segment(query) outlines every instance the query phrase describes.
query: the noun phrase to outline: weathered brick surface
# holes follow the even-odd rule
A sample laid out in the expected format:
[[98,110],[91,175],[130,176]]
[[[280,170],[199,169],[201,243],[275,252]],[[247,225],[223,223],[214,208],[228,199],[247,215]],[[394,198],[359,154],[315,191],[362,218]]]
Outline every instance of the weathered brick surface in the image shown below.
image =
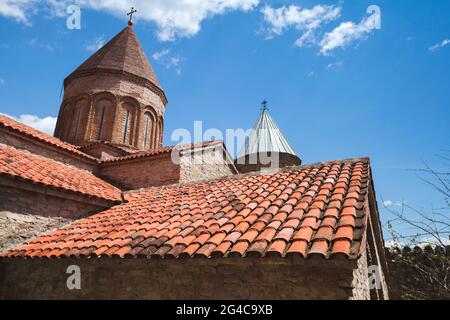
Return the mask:
[[174,184],[180,182],[180,166],[172,162],[169,152],[158,156],[109,163],[105,163],[101,169],[100,174],[108,179],[117,183],[127,190],[146,188],[153,186],[157,186]]
[[9,182],[6,184],[4,179],[0,177],[0,211],[8,211],[20,214],[31,214],[43,216],[69,217],[74,218],[93,214],[105,209],[105,204],[100,202],[96,204],[96,201],[88,202],[82,202],[81,196],[77,202],[75,196],[72,200],[68,193],[60,192],[51,194],[50,190],[44,192],[40,187],[29,185],[28,190],[15,186],[11,186]]
[[[102,49],[66,78],[64,97],[61,106],[54,135],[64,141],[80,145],[97,140],[103,140],[144,149],[145,115],[148,115],[151,122],[147,132],[147,149],[157,148],[161,146],[163,130],[165,106],[167,102],[164,94],[132,29],[125,28],[121,33]],[[128,123],[124,142],[125,122],[125,113],[129,111]],[[103,106],[107,107],[103,113]]]
[[[115,299],[119,298],[130,299],[350,299],[353,291],[340,287],[342,276],[350,270],[319,261],[314,263],[297,260],[274,258],[181,259],[171,260],[99,258],[99,259],[0,259],[0,298],[36,299],[40,298],[59,299],[98,298]],[[81,269],[81,290],[68,290],[66,284],[67,277],[66,270],[69,265],[78,265]]]
[[90,146],[85,147],[81,148],[82,151],[98,159],[104,160],[115,159],[113,158],[124,156],[128,154],[128,153],[118,149],[106,143],[97,143]]

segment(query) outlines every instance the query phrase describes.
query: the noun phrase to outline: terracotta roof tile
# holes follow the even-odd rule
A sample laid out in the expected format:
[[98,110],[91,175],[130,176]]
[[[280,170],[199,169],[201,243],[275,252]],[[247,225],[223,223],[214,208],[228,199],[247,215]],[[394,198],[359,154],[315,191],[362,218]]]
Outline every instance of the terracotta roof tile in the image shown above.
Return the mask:
[[248,246],[248,242],[244,241],[240,241],[233,246],[230,251],[230,256],[243,256],[247,249],[249,245]]
[[322,213],[320,209],[316,208],[312,208],[314,209],[310,209],[307,213],[306,211],[305,217],[316,217],[314,218],[318,219],[320,218]]
[[64,142],[57,138],[35,129],[22,123],[16,121],[11,118],[4,115],[0,114],[0,128],[4,128],[27,136],[31,138],[53,146],[63,150],[67,151],[83,158],[88,159],[93,161],[97,161],[97,159],[81,151],[75,146]]
[[250,256],[255,256],[260,257],[264,255],[268,246],[268,241],[262,240],[256,240],[247,251],[247,255]]
[[304,219],[303,220],[301,224],[301,227],[309,227],[313,229],[316,229],[318,223],[317,218],[313,217],[307,217]]
[[340,226],[342,227],[338,227],[334,238],[337,239],[347,239],[351,241],[353,238],[354,228],[351,226]]
[[296,240],[303,240],[308,243],[311,239],[312,235],[314,231],[312,228],[308,227],[303,227],[298,230],[298,232],[294,235],[293,239]]
[[306,257],[306,252],[308,247],[308,243],[307,241],[299,240],[294,240],[291,245],[287,251],[286,255],[288,256],[297,254],[301,254],[304,257]]
[[92,174],[91,172],[35,155],[26,151],[20,151],[11,147],[0,145],[0,174],[25,181],[44,186],[62,190],[69,192],[81,194],[85,196],[117,202],[121,202],[121,191],[117,188]]
[[356,217],[356,208],[354,207],[345,207],[342,211],[341,215],[343,216],[350,215]]
[[[367,202],[368,192],[347,191],[351,183],[365,191],[370,180],[368,159],[356,159],[290,168],[286,171],[238,176],[205,182],[185,185],[158,187],[126,193],[127,203],[123,203],[103,212],[75,222],[65,228],[35,239],[2,255],[12,257],[103,256],[163,258],[250,256],[272,256],[298,255],[304,257],[318,255],[324,258],[343,257],[353,259],[357,258],[364,242],[366,218],[362,209]],[[352,174],[358,167],[357,174]],[[350,180],[355,175],[358,179]]]
[[274,237],[274,240],[281,239],[285,240],[287,242],[290,240],[294,232],[294,228],[288,227],[284,228]]
[[313,242],[310,250],[309,251],[308,255],[319,255],[323,257],[327,257],[329,253],[329,245],[327,240],[317,240]]
[[324,239],[328,241],[331,241],[333,234],[333,228],[328,226],[321,226],[317,231],[314,237],[314,239]]
[[351,241],[349,240],[343,239],[339,239],[341,240],[336,240],[333,244],[332,249],[332,253],[333,255],[342,254],[348,257],[350,255],[350,251]]
[[272,242],[266,253],[266,255],[273,256],[283,256],[287,245],[287,243],[285,240],[277,239]]

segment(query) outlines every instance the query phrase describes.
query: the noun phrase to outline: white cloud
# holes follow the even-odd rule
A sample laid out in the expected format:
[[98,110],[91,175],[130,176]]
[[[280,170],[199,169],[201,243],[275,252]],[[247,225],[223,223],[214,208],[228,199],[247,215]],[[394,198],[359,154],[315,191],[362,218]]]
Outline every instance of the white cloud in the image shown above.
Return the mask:
[[2,78],[0,78],[0,86],[4,85],[5,84],[5,80]]
[[300,37],[296,40],[295,45],[301,47],[307,44],[314,44],[316,40],[314,32],[325,24],[335,20],[340,16],[341,8],[339,7],[324,5],[317,5],[311,9],[304,9],[296,5],[291,5],[287,7],[283,6],[276,9],[266,5],[261,11],[264,15],[264,19],[268,26],[267,30],[269,39],[275,35],[282,35],[285,30],[289,28],[294,28],[301,33]]
[[165,41],[173,40],[180,37],[191,37],[195,35],[200,31],[202,21],[217,15],[221,15],[231,11],[247,11],[251,10],[258,5],[259,0],[150,0],[59,0],[0,0],[0,14],[13,18],[20,22],[29,23],[27,18],[38,10],[46,9],[54,15],[59,16],[64,15],[65,7],[70,4],[76,4],[83,8],[87,8],[108,13],[116,16],[122,19],[126,19],[125,13],[129,11],[131,6],[137,8],[136,19],[154,22],[157,26],[157,35],[160,40]]
[[15,120],[41,131],[50,135],[53,135],[56,124],[56,122],[57,118],[48,116],[48,117],[41,118],[35,115],[25,114],[20,115],[17,117],[15,117],[5,114],[4,115],[9,117]]
[[317,72],[313,71],[310,72],[306,75],[310,78],[317,78],[318,76]]
[[383,204],[385,207],[389,207],[394,206],[401,207],[403,206],[403,202],[402,201],[394,200],[396,201],[390,200],[385,200],[384,199]]
[[342,71],[343,69],[344,64],[343,61],[336,61],[338,62],[330,63],[328,64],[326,68],[327,70]]
[[158,61],[162,58],[166,56],[170,53],[170,49],[163,49],[161,50],[153,53],[152,56],[154,60]]
[[442,48],[450,44],[450,39],[446,39],[441,42],[436,44],[429,48],[430,51],[434,51],[438,49]]
[[91,42],[87,44],[85,48],[86,48],[87,51],[94,52],[101,48],[105,43],[103,36],[98,36],[100,37],[97,37]]
[[136,19],[140,19],[156,23],[158,28],[157,35],[160,40],[165,41],[173,40],[179,37],[191,37],[197,34],[201,28],[201,22],[205,19],[231,11],[239,10],[246,11],[252,10],[259,2],[259,0],[186,0],[182,1],[178,0],[154,0],[150,1],[146,0],[77,0],[76,2],[82,6],[111,13],[119,17],[123,18],[125,13],[133,6],[137,9]]
[[364,17],[360,23],[356,23],[348,21],[342,23],[337,27],[331,31],[325,34],[323,38],[320,43],[320,53],[324,55],[328,55],[334,50],[340,47],[344,47],[348,45],[357,40],[364,39],[375,29],[377,28],[378,18],[380,18],[375,15],[371,15],[373,16]]
[[34,6],[38,4],[39,0],[0,0],[0,15],[13,18],[17,21],[25,24],[29,25],[29,22],[27,16],[32,13]]
[[181,69],[180,65],[181,59],[180,55],[172,55],[171,53],[171,49],[165,48],[152,54],[152,58],[158,63],[162,65],[167,69],[174,68],[177,74],[180,75],[181,73]]

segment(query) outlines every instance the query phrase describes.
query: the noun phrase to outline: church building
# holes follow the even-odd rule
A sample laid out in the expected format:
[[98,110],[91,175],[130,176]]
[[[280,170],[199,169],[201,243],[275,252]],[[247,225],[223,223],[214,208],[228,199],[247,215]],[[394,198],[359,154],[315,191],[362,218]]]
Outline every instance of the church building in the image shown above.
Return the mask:
[[[0,214],[10,220],[0,235],[0,299],[19,299],[268,299],[389,299],[389,278],[379,214],[369,158],[359,158],[304,164],[272,118],[264,102],[261,113],[242,150],[234,160],[222,140],[163,147],[165,112],[168,100],[134,31],[131,20],[127,26],[64,79],[64,93],[53,137],[0,114]],[[69,278],[76,271],[80,281],[71,287]],[[59,221],[44,227],[39,221]]]

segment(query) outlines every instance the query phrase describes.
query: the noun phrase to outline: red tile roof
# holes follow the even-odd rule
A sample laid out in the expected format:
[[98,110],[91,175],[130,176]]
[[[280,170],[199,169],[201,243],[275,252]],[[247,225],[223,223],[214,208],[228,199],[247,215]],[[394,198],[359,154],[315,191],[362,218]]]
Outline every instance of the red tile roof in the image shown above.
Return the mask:
[[112,201],[121,201],[121,191],[117,188],[111,185],[87,171],[32,154],[26,151],[21,151],[4,145],[0,145],[0,175],[3,175],[31,182],[36,184],[80,194],[91,197]]
[[196,143],[189,144],[185,144],[163,147],[157,149],[145,151],[140,151],[131,153],[131,154],[120,157],[111,158],[111,159],[102,160],[103,163],[116,162],[127,160],[150,157],[161,154],[168,153],[172,152],[176,147],[179,150],[185,150],[206,147],[215,143],[218,144],[223,144],[223,141],[220,140],[216,141],[208,141]]
[[149,81],[161,89],[160,83],[153,69],[150,64],[144,51],[132,27],[131,26],[127,26],[85,61],[68,77],[73,76],[86,71],[98,69],[115,70],[124,72],[135,75],[141,78]]
[[30,127],[22,123],[18,122],[11,118],[4,115],[0,114],[0,128],[5,128],[16,132],[29,137],[40,141],[56,147],[63,150],[68,151],[82,157],[92,160],[96,160],[95,158],[80,151],[76,146],[66,143],[55,137],[49,135],[45,133]]
[[283,171],[258,175],[237,176],[208,182],[157,188],[127,193],[126,197],[129,202],[114,207],[103,212],[78,221],[65,228],[33,240],[5,254],[9,257],[110,256],[159,258],[250,256],[295,256],[308,257],[316,255],[325,258],[333,258],[339,256],[350,259],[356,259],[364,248],[364,229],[367,223],[366,211],[370,173],[368,159],[353,159],[297,167]]
[[108,141],[100,140],[96,141],[85,144],[80,146],[76,146],[77,149],[84,151],[97,146],[100,145],[104,145],[117,150],[123,153],[123,155],[126,155],[137,152],[142,152],[139,149],[126,146],[113,143]]
[[103,74],[110,77],[115,74],[120,75],[122,79],[125,77],[133,82],[137,82],[152,89],[160,96],[164,104],[167,105],[167,99],[162,88],[132,27],[127,26],[85,61],[64,80],[64,85],[66,88],[72,80],[91,75],[99,75]]

